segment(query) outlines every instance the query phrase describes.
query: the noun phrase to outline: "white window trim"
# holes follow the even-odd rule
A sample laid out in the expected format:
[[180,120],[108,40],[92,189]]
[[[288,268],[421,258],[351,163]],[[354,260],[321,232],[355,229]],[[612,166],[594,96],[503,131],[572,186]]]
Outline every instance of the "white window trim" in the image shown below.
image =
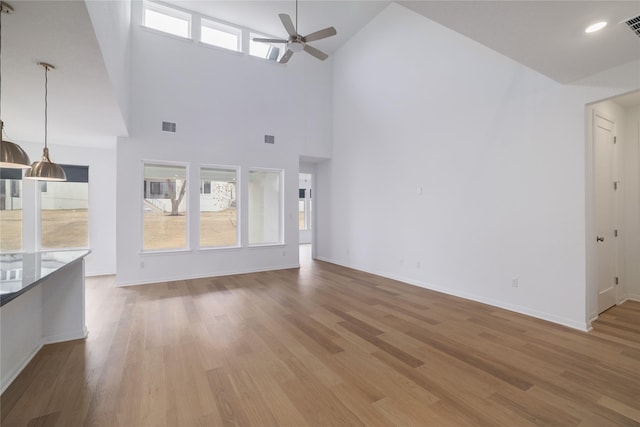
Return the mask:
[[[214,169],[233,170],[236,174],[236,217],[237,221],[236,234],[236,245],[216,246],[203,246],[199,245],[198,250],[201,251],[220,250],[225,249],[237,249],[242,247],[242,235],[241,230],[242,220],[241,222],[242,214],[242,192],[241,169],[242,168],[239,166],[208,164],[199,164],[198,169],[200,178],[202,169]],[[200,216],[200,199],[198,199],[198,216]],[[199,242],[200,240],[200,226],[198,232]]]
[[[162,4],[154,1],[144,0],[142,6],[142,11],[141,24],[143,28],[165,35],[176,37],[182,39],[193,40],[193,25],[194,17],[193,13]],[[188,32],[187,37],[163,31],[146,25],[145,18],[145,12],[147,9],[176,18],[186,20],[188,24]]]
[[[187,186],[184,203],[187,207],[187,212],[185,216],[186,233],[185,248],[152,249],[154,250],[144,249],[144,186],[138,185],[139,191],[139,221],[140,229],[139,238],[140,248],[139,253],[143,255],[148,254],[164,254],[177,253],[192,252],[190,238],[191,222],[190,218],[191,216],[189,208],[190,202],[191,192],[188,184]],[[187,180],[189,179],[190,165],[188,162],[177,162],[158,160],[142,159],[140,165],[139,183],[144,183],[145,177],[144,164],[164,166],[175,166],[186,167],[185,176]]]
[[[249,248],[276,246],[286,246],[285,235],[285,196],[284,192],[285,188],[284,184],[285,180],[285,170],[276,168],[252,167],[247,167],[247,184],[251,181],[249,177],[252,171],[265,172],[278,172],[280,175],[280,204],[279,227],[280,237],[279,235],[280,242],[254,243],[247,242]],[[249,202],[249,189],[247,185],[247,204]],[[247,221],[247,238],[249,234],[249,221]]]
[[[213,47],[229,51],[241,53],[243,52],[243,47],[244,31],[239,27],[223,23],[222,22],[205,17],[200,17],[200,33],[199,42],[206,46]],[[237,44],[235,50],[225,48],[225,47],[209,43],[202,40],[202,27],[213,29],[237,36]]]

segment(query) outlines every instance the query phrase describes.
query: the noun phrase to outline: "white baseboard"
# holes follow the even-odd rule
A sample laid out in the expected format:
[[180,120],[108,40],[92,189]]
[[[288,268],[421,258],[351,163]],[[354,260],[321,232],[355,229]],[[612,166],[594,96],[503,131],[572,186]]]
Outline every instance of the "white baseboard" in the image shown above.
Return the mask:
[[192,275],[182,275],[170,277],[166,277],[155,279],[146,279],[127,281],[119,281],[116,274],[116,287],[134,286],[139,285],[167,282],[186,280],[199,279],[211,277],[220,277],[232,275],[256,273],[260,272],[299,268],[300,264],[287,264],[285,265],[275,266],[264,268],[221,271],[210,273],[204,273]]
[[4,392],[11,384],[24,369],[35,356],[42,348],[44,344],[39,343],[30,353],[26,355],[16,367],[11,371],[5,374],[5,377],[1,379],[0,394],[4,393]]
[[640,294],[630,293],[629,292],[627,299],[630,300],[638,302],[640,302]]
[[379,271],[374,271],[343,263],[330,259],[322,257],[317,257],[319,260],[354,269],[406,283],[415,286],[474,301],[533,317],[571,328],[586,332],[591,330],[591,326],[586,322],[578,322],[574,320],[561,317],[553,314],[531,309],[517,305],[494,299],[476,295],[437,285],[432,283],[424,282]]
[[88,330],[85,326],[80,330],[73,332],[51,336],[44,337],[42,340],[43,345],[56,343],[86,338],[88,334]]

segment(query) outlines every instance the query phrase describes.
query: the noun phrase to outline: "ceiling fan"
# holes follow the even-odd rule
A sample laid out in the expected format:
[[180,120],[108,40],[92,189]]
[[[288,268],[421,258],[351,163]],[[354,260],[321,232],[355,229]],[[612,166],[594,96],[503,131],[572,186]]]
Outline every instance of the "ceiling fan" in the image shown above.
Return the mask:
[[285,53],[279,61],[279,63],[287,63],[293,54],[304,50],[306,52],[320,60],[325,60],[329,55],[306,43],[319,40],[333,36],[337,34],[336,29],[332,26],[309,34],[305,36],[300,35],[297,31],[298,15],[298,0],[296,0],[296,22],[295,27],[289,14],[279,14],[280,19],[287,32],[289,35],[289,39],[253,38],[253,41],[267,43],[283,43],[287,45],[287,49]]

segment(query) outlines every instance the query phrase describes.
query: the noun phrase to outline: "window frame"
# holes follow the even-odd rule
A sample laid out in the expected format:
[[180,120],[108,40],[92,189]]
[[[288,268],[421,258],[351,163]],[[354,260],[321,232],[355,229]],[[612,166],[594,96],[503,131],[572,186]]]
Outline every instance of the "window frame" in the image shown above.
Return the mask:
[[[246,228],[247,226],[247,246],[250,248],[254,248],[276,246],[286,246],[285,235],[285,169],[258,167],[247,167],[247,210],[248,212]],[[251,172],[278,172],[280,177],[279,186],[279,242],[254,243],[250,243],[251,226],[250,205],[251,201],[250,192]]]
[[[139,188],[139,213],[140,217],[139,221],[140,229],[139,241],[140,245],[139,252],[141,255],[158,254],[165,254],[191,252],[191,225],[190,202],[191,194],[189,181],[190,177],[190,163],[188,162],[142,159],[140,162],[140,168],[139,183],[143,184]],[[145,165],[181,167],[185,167],[185,178],[187,181],[184,203],[187,210],[185,216],[185,248],[148,249],[144,249],[144,205],[145,195],[144,191],[145,171]]]
[[[236,219],[237,223],[236,230],[236,242],[234,245],[214,246],[202,246],[201,239],[201,211],[200,196],[198,200],[198,209],[197,213],[198,217],[198,238],[199,244],[198,251],[205,251],[231,249],[237,249],[242,247],[242,202],[241,204],[242,196],[241,167],[239,166],[224,165],[218,164],[201,164],[198,166],[200,187],[202,188],[202,169],[213,169],[233,171],[235,172],[236,180]],[[213,186],[210,187],[211,192],[206,194],[213,194]]]
[[[190,12],[162,4],[154,1],[144,0],[142,3],[142,11],[141,24],[143,28],[160,33],[161,34],[179,38],[186,40],[193,40],[193,28],[194,14]],[[187,36],[170,32],[147,25],[146,20],[146,11],[148,10],[171,17],[184,20],[187,22]]]
[[[205,17],[200,17],[200,33],[199,42],[206,46],[225,50],[230,52],[243,53],[243,44],[244,32],[242,28],[224,23]],[[230,49],[226,47],[210,43],[203,40],[203,28],[207,28],[215,30],[234,35],[237,37],[236,49]]]
[[[0,168],[0,184],[3,188],[0,192],[4,193],[5,201],[5,209],[2,211],[9,211],[20,210],[20,219],[19,230],[20,234],[19,243],[19,247],[15,248],[5,248],[0,245],[0,253],[4,254],[11,253],[22,252],[25,247],[24,224],[24,194],[22,170],[6,168]],[[13,199],[19,199],[20,207],[19,209],[6,209],[8,199],[13,208]],[[18,187],[19,189],[17,197],[14,193],[14,187]]]

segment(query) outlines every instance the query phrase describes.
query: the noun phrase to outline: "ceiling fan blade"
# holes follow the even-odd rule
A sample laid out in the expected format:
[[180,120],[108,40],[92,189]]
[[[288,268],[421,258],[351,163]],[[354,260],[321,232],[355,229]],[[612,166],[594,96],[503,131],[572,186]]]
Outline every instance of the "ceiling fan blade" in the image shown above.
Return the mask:
[[294,53],[292,50],[288,49],[282,57],[279,62],[280,63],[287,63],[293,54]]
[[251,40],[255,42],[268,43],[287,43],[288,41],[289,40],[279,39],[259,38],[254,38]]
[[320,60],[324,60],[328,58],[328,55],[325,53],[307,44],[304,47],[304,51],[305,51]]
[[290,36],[295,37],[297,36],[297,33],[293,23],[290,16],[287,14],[279,14],[281,21],[287,32]]
[[315,32],[314,32],[304,37],[304,41],[306,42],[310,42],[322,39],[333,36],[334,36],[338,33],[334,27],[329,27]]

